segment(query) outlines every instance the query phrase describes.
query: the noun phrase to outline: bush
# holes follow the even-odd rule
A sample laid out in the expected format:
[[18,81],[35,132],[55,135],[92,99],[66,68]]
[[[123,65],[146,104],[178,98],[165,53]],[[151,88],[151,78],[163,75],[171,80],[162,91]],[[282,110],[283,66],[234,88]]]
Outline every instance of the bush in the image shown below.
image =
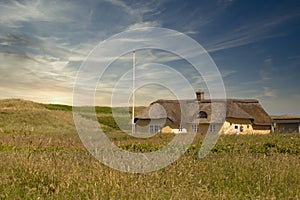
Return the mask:
[[112,129],[116,130],[120,130],[120,129],[112,116],[100,116],[102,117],[98,117],[98,122],[102,124],[103,125],[110,127]]
[[43,104],[45,107],[46,108],[49,110],[57,110],[68,111],[72,111],[72,106],[67,105],[51,104]]

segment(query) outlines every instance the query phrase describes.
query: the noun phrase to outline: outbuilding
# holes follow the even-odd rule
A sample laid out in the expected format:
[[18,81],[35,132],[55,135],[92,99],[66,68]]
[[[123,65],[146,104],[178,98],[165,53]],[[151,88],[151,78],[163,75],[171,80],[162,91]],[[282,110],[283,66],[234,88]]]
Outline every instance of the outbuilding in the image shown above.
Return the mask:
[[281,133],[300,133],[300,117],[283,117],[279,118],[273,118],[272,123],[274,127],[274,132]]

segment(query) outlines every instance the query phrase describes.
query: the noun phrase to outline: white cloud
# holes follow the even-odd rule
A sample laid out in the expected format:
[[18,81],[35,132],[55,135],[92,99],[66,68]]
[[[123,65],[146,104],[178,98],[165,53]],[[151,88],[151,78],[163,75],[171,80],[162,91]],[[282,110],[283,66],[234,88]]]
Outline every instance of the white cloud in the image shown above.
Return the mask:
[[277,71],[276,68],[273,67],[273,58],[270,56],[269,56],[264,59],[263,64],[260,70],[259,69],[259,74],[261,78],[264,82],[269,81],[271,81],[273,78],[275,72]]
[[28,90],[32,89],[33,90],[38,89],[43,90],[53,88],[54,92],[56,87],[62,89],[62,88],[71,89],[75,77],[76,71],[71,69],[67,67],[69,61],[62,61],[56,60],[50,57],[42,56],[31,57],[25,54],[24,55],[16,54],[0,53],[0,61],[1,59],[0,68],[1,74],[0,85],[3,87],[7,87],[7,90],[15,90],[22,94],[24,89]]
[[[186,3],[182,3],[182,8],[178,8],[180,14],[189,14],[189,17],[178,17],[158,18],[152,17],[162,12],[164,1],[128,1],[115,0],[95,1],[91,4],[86,2],[74,1],[27,0],[21,1],[13,0],[11,1],[1,1],[0,6],[0,40],[1,50],[13,53],[0,53],[1,96],[14,97],[21,95],[30,98],[45,98],[58,95],[66,99],[72,97],[72,87],[78,67],[86,58],[89,53],[99,42],[120,31],[146,27],[160,27],[164,24],[164,20],[170,24],[178,25],[183,32],[190,35],[201,34],[201,28],[214,21],[216,17],[221,15],[223,10],[232,4],[232,0],[222,0],[214,1],[218,10],[214,11],[206,10],[205,4],[190,13],[182,12]],[[215,51],[240,46],[268,38],[281,36],[285,33],[270,34],[272,29],[298,15],[293,12],[288,15],[256,20],[232,30],[222,33],[216,37],[211,36],[211,42],[206,45],[210,51]],[[176,61],[182,59],[177,56],[163,52],[145,51],[139,55],[140,64],[153,62],[162,63]],[[122,66],[131,62],[131,57],[119,58],[120,67],[106,76],[108,81],[103,90],[103,98],[107,96],[113,85],[112,83],[118,78],[117,74]],[[267,66],[273,64],[272,58],[267,57],[263,63],[259,73],[262,80],[256,81],[261,85],[272,79],[272,73]],[[196,86],[203,85],[203,79],[187,70],[184,72]],[[260,92],[265,97],[276,97],[276,91],[266,86],[262,91],[255,90],[256,94]],[[224,79],[237,72],[233,70],[220,71]],[[163,81],[164,77],[157,72],[147,74],[146,78],[156,77]],[[102,58],[97,58],[96,62],[111,60],[111,56]],[[105,7],[109,5],[110,16],[106,13]],[[186,49],[187,52],[193,53],[192,49]],[[206,76],[214,79],[214,74]],[[255,93],[251,91],[246,95]],[[174,46],[180,46],[180,42]]]
[[[124,1],[116,0],[104,0],[107,2],[111,3],[111,4],[122,8],[126,12],[131,15],[137,15],[143,11],[139,11],[135,9],[134,9],[126,4]],[[139,17],[141,17],[140,15]]]
[[139,22],[131,25],[126,29],[131,30],[132,30],[140,28],[151,27],[161,27],[162,23],[158,21],[148,21],[146,22]]
[[2,2],[0,7],[0,11],[1,15],[0,22],[1,26],[17,28],[22,26],[22,22],[27,22],[31,23],[40,22],[71,22],[72,20],[71,16],[68,16],[72,10],[75,10],[77,4],[70,2],[65,2],[61,1],[59,2],[55,2],[43,0],[32,0],[18,1],[14,0],[12,1]]
[[268,81],[272,80],[270,72],[265,69],[260,69],[259,72],[259,74],[262,80],[264,81]]
[[266,97],[277,97],[277,93],[276,90],[272,89],[268,87],[263,87],[264,91],[263,90],[263,95]]
[[131,4],[125,2],[120,0],[103,0],[113,5],[119,7],[130,16],[131,16],[138,22],[143,21],[144,15],[150,13],[156,14],[159,13],[158,8],[160,4],[160,2],[158,1],[147,1],[131,3]]
[[0,6],[0,11],[1,15],[0,22],[3,26],[4,25],[11,27],[18,27],[19,25],[15,23],[18,22],[23,21],[40,20],[46,20],[46,16],[38,9],[38,5],[39,3],[37,0],[35,3],[31,1],[26,1],[22,3],[21,3],[17,1],[11,1],[8,3],[2,3],[2,6]]
[[237,73],[237,71],[235,70],[221,70],[221,74],[223,78],[227,77],[233,74]]

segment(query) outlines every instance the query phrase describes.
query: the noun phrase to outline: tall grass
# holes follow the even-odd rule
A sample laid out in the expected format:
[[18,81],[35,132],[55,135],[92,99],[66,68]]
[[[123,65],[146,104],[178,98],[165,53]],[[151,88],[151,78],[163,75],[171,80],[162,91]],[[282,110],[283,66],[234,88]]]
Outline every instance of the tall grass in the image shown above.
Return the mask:
[[[237,136],[221,136],[209,155],[201,160],[197,157],[204,135],[197,135],[192,145],[182,157],[167,167],[157,171],[144,174],[133,174],[120,172],[102,164],[88,153],[82,144],[76,132],[72,118],[71,108],[67,106],[55,105],[37,105],[31,102],[23,102],[19,100],[6,101],[0,105],[0,199],[300,199],[300,134],[241,135]],[[138,139],[121,132],[113,120],[110,108],[101,107],[96,108],[98,119],[107,129],[106,133],[110,140],[124,150],[138,153],[155,151],[168,143],[175,136],[168,134],[158,134],[148,139]],[[120,107],[119,113],[125,113]]]
[[[300,149],[300,135],[295,134],[289,135],[249,136],[222,136],[215,147],[213,152],[203,159],[198,159],[197,154],[200,146],[199,141],[194,143],[189,149],[184,156],[171,165],[158,171],[144,174],[130,174],[117,171],[102,164],[91,156],[85,149],[79,146],[67,145],[67,142],[60,145],[29,145],[19,146],[2,144],[0,151],[0,197],[12,199],[35,199],[39,198],[56,199],[77,199],[81,198],[96,199],[199,199],[203,198],[216,199],[300,199],[299,187],[300,183],[300,160],[298,151],[280,151],[271,149],[280,146],[284,146],[288,149]],[[147,150],[156,150],[161,142],[137,145],[122,145],[124,149],[139,152]],[[271,148],[269,153],[260,149]],[[269,145],[274,143],[276,147]]]

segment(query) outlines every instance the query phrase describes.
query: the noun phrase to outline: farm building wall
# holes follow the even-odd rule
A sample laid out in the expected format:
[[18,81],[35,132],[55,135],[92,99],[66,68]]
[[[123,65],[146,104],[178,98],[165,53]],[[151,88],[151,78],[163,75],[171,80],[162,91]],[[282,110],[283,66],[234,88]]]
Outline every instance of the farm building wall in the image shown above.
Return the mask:
[[271,132],[271,125],[253,125],[253,134],[270,134]]
[[[197,133],[205,134],[214,130],[220,130],[219,134],[229,135],[232,134],[267,134],[271,133],[271,126],[263,125],[252,125],[249,119],[239,119],[229,118],[222,124],[214,124],[204,123],[198,124],[198,129]],[[155,125],[160,126],[160,132],[165,133],[172,133],[172,129],[179,129],[180,124],[176,123],[172,123],[169,119],[151,119],[153,120],[145,119],[140,119],[137,121],[136,130],[137,132],[150,133],[150,125]],[[194,132],[193,127],[194,124],[183,124],[182,127],[188,131],[186,132]],[[214,126],[213,128],[210,126]]]
[[161,131],[162,131],[165,126],[173,126],[172,122],[170,120],[166,119],[139,119],[136,123],[136,124],[135,128],[136,132],[143,133],[150,133],[150,126],[153,125],[159,126]]
[[282,124],[277,124],[276,131],[278,131],[280,133],[299,133],[300,131],[299,132],[300,126],[300,124],[294,123],[280,123]]
[[247,119],[240,119],[228,118],[224,123],[222,128],[220,132],[220,134],[226,134],[224,135],[231,134],[251,134],[253,133],[253,129],[251,124],[249,120]]
[[270,126],[262,126],[252,125],[252,123],[247,119],[243,119],[227,118],[222,127],[220,134],[228,135],[229,134],[269,134],[271,131]]

